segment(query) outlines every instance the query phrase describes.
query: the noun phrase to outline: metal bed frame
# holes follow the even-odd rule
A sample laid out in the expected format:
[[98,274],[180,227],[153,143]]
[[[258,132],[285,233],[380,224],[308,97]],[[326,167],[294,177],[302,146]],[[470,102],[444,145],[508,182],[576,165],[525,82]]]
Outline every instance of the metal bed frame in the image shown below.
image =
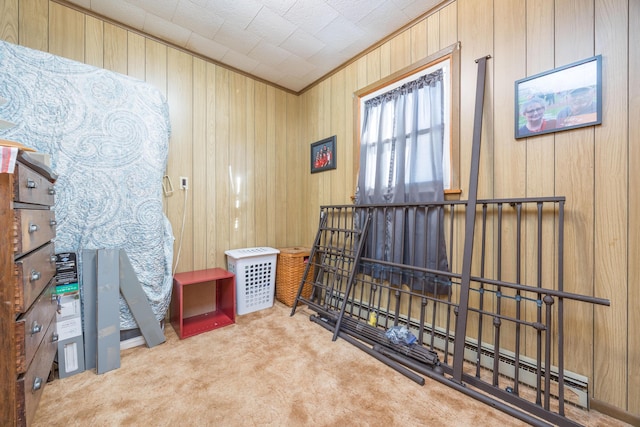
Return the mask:
[[[333,332],[333,339],[341,337],[422,385],[425,376],[437,380],[533,425],[548,425],[542,419],[557,425],[580,425],[565,417],[565,401],[580,406],[587,404],[565,394],[564,344],[567,332],[564,327],[565,303],[571,301],[609,306],[608,300],[563,291],[562,272],[564,197],[551,198],[478,200],[480,243],[476,249],[480,258],[465,290],[462,273],[436,270],[376,260],[362,256],[364,237],[370,224],[367,220],[359,228],[357,217],[369,219],[373,211],[381,209],[392,215],[406,216],[433,209],[444,210],[449,266],[460,265],[454,258],[462,229],[463,211],[469,207],[464,201],[406,205],[322,206],[318,231],[296,301],[305,304],[316,313],[310,319]],[[447,296],[411,289],[411,279],[426,274],[436,275],[441,286],[451,288]],[[394,345],[385,333],[394,326],[404,326],[417,338],[414,345]],[[536,241],[534,253],[524,254],[522,248],[526,239]],[[401,286],[391,284],[391,276],[400,274],[409,279]],[[558,233],[552,241],[543,241],[547,228]],[[536,272],[528,275],[534,283],[525,284],[524,266]],[[372,265],[384,272],[375,277],[366,273]],[[304,286],[312,286],[310,298],[302,298],[301,291]],[[468,304],[460,304],[466,292]],[[513,276],[515,281],[504,280],[505,275]],[[314,277],[309,277],[309,271],[315,271]],[[290,314],[295,315],[295,303]],[[557,271],[550,276],[549,269]],[[551,277],[549,284],[543,278]]]
[[[344,339],[421,385],[426,377],[440,382],[535,426],[579,426],[565,415],[565,402],[588,407],[588,403],[577,401],[564,390],[574,388],[573,380],[567,379],[565,367],[565,303],[569,301],[609,306],[608,300],[566,292],[563,288],[564,213],[565,197],[551,197],[477,200],[477,181],[480,150],[480,130],[486,57],[478,59],[479,68],[469,200],[397,205],[338,205],[321,207],[319,225],[308,263],[291,312],[292,317],[299,302],[305,304],[315,313],[310,320],[333,332],[333,339]],[[372,225],[371,216],[381,213],[390,217],[413,221],[426,217],[433,209],[439,212],[446,242],[449,270],[445,271],[366,258],[364,248]],[[394,343],[387,332],[399,326],[415,337],[415,344]],[[415,278],[433,277],[437,288],[431,291],[415,286]],[[301,296],[304,286],[312,286],[310,298]],[[373,232],[368,244],[380,245]],[[403,278],[400,285],[394,276]],[[481,238],[475,241],[476,230]]]

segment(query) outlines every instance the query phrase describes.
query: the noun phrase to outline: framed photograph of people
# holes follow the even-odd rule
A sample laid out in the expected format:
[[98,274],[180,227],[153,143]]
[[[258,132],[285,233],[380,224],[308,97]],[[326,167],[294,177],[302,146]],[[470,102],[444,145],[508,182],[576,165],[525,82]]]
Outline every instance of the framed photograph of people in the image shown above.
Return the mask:
[[336,168],[336,135],[311,144],[311,173],[314,173]]
[[599,55],[549,71],[515,81],[515,139],[601,124],[602,120],[602,59]]

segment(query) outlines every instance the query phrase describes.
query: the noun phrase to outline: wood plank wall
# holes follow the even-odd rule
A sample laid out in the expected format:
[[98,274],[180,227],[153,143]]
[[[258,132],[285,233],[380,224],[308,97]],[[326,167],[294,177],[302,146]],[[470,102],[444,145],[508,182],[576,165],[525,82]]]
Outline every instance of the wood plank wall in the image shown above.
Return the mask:
[[[225,265],[224,250],[238,247],[310,245],[316,232],[319,205],[350,202],[355,186],[353,92],[457,42],[461,42],[459,150],[460,178],[463,200],[468,183],[478,57],[489,55],[483,123],[479,197],[567,196],[564,290],[611,299],[611,308],[568,305],[566,327],[579,333],[570,341],[567,368],[589,377],[591,396],[605,406],[640,417],[640,336],[632,325],[640,323],[640,288],[635,281],[640,277],[640,194],[634,190],[640,186],[640,121],[640,29],[633,23],[640,21],[640,2],[633,0],[461,0],[446,2],[444,6],[297,96],[239,74],[138,33],[49,0],[1,0],[0,5],[0,39],[140,78],[156,86],[169,100],[172,130],[167,174],[173,182],[174,192],[164,203],[176,237],[175,252],[181,247],[178,271]],[[603,125],[520,140],[513,139],[513,81],[597,54],[603,54],[604,117]],[[337,169],[310,175],[309,143],[337,134]],[[190,177],[188,197],[177,188],[180,175]],[[554,260],[553,243],[544,258]],[[504,275],[514,274],[507,266]]]
[[[145,80],[159,89],[168,100],[172,131],[167,172],[174,189],[173,195],[165,198],[165,209],[176,237],[175,256],[180,255],[177,272],[225,265],[225,249],[259,246],[281,247],[309,243],[301,235],[302,182],[299,178],[308,165],[308,157],[298,137],[300,126],[300,97],[242,75],[126,28],[49,0],[1,0],[0,5],[0,36],[4,40]],[[181,175],[189,178],[189,192],[178,190]]]
[[[482,136],[479,197],[522,197],[562,195],[567,197],[565,225],[564,288],[568,291],[611,299],[611,307],[593,307],[583,304],[566,304],[565,328],[573,332],[567,343],[567,369],[589,377],[591,395],[595,401],[640,416],[640,339],[631,326],[640,322],[639,289],[634,279],[640,276],[640,247],[637,237],[640,232],[638,184],[640,114],[638,41],[640,37],[639,29],[630,24],[640,14],[640,5],[634,0],[460,0],[449,3],[301,95],[306,125],[301,131],[301,139],[309,143],[336,133],[338,144],[338,170],[306,176],[306,187],[310,189],[305,208],[311,215],[321,204],[349,202],[355,186],[336,186],[336,182],[355,183],[352,93],[387,76],[397,70],[459,41],[461,45],[460,155],[462,200],[468,186],[477,68],[474,60],[485,55],[492,55],[488,62]],[[596,55],[603,54],[604,125],[521,140],[513,138],[514,103],[513,94],[515,80]],[[535,246],[535,230],[528,230],[525,238],[533,243],[524,247],[524,258],[534,259],[530,252]],[[556,255],[553,240],[545,245],[544,259],[550,264]],[[510,281],[515,273],[512,264],[502,269],[502,276]],[[312,234],[316,224],[308,221],[304,235]],[[532,280],[536,270],[529,265],[524,274]],[[489,224],[489,234],[495,234],[495,224]],[[336,98],[335,90],[343,91]]]

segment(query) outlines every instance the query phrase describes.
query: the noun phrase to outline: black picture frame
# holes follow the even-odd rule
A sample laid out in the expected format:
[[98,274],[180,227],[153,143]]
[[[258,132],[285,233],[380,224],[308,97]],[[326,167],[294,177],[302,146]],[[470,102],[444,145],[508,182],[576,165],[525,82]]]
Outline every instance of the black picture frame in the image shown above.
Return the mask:
[[315,173],[337,168],[336,167],[336,135],[329,137],[311,144],[310,155],[311,155],[310,160],[311,173]]
[[516,139],[602,124],[602,55],[598,55],[561,67],[515,81],[515,137]]

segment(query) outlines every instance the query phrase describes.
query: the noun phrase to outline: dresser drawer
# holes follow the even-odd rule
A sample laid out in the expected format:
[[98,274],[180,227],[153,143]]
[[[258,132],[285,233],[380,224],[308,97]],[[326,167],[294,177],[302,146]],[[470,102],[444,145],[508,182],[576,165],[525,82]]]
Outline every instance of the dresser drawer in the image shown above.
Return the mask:
[[37,204],[51,206],[54,204],[54,196],[55,192],[53,184],[43,176],[30,168],[17,161],[14,176],[14,202]]
[[[16,408],[17,420],[16,425],[21,426],[31,425],[40,399],[45,385],[49,375],[57,349],[57,343],[47,339],[43,340],[37,351],[32,363],[25,374],[18,376],[16,384]],[[56,323],[52,317],[49,328],[44,336],[51,337],[55,331]]]
[[0,173],[0,295],[0,328],[3,332],[0,349],[0,426],[27,426],[33,422],[43,387],[49,376],[57,349],[56,318],[57,301],[52,299],[56,284],[56,264],[54,241],[56,230],[54,203],[54,186],[57,176],[49,167],[20,150],[12,173]]
[[16,321],[16,365],[16,371],[20,374],[26,372],[43,340],[57,341],[57,335],[54,328],[52,336],[46,336],[45,334],[49,328],[50,324],[55,318],[57,303],[55,296],[55,282],[51,281],[50,285],[45,289],[28,311]]
[[54,211],[47,209],[40,210],[24,209],[15,209],[15,220],[17,225],[18,233],[15,251],[15,256],[18,257],[35,249],[46,243],[55,237],[55,229],[56,225]]
[[45,245],[23,257],[15,262],[16,279],[15,302],[15,307],[16,313],[24,313],[32,304],[55,275],[56,271],[54,243],[50,242]]

